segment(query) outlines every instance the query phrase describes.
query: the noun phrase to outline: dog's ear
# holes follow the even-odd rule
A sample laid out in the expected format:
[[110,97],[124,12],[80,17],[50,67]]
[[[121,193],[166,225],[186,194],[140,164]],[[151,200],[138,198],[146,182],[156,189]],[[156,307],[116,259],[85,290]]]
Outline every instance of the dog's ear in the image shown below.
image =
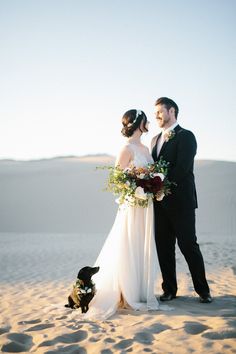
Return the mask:
[[90,269],[91,269],[93,268],[87,266],[85,267],[84,267],[80,270],[78,274],[78,278],[84,281],[90,278],[91,278],[91,273]]
[[83,277],[84,272],[85,268],[81,268],[78,273],[77,278],[81,279],[81,277]]
[[92,275],[96,274],[99,270],[101,268],[99,267],[94,267],[92,268],[91,269]]
[[89,279],[90,279],[92,275],[93,275],[99,271],[99,267],[93,267],[88,266],[81,268],[78,274],[77,278],[82,280]]

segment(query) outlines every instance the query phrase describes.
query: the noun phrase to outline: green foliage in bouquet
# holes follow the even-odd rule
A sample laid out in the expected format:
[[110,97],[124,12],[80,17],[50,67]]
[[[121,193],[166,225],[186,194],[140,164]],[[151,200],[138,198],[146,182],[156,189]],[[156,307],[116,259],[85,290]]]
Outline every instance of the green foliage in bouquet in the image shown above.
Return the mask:
[[133,206],[147,207],[149,200],[154,199],[160,201],[167,195],[172,193],[170,189],[173,182],[170,182],[167,177],[169,163],[161,158],[159,161],[144,167],[139,167],[131,166],[125,169],[121,169],[120,166],[112,167],[114,166],[102,166],[97,168],[110,170],[107,182],[106,190],[111,191],[114,195],[118,196],[118,203],[122,204],[126,203]]

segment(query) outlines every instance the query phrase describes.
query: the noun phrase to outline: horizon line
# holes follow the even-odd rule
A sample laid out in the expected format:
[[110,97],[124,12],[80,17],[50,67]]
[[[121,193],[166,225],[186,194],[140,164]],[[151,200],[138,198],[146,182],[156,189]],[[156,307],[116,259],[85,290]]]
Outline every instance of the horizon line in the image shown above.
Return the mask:
[[[90,157],[102,157],[102,156],[106,157],[115,158],[115,155],[113,155],[106,153],[99,153],[95,154],[75,155],[59,155],[48,157],[37,158],[27,159],[4,158],[0,158],[0,162],[8,162],[6,161],[13,162],[36,162],[53,160],[60,159],[82,158]],[[195,161],[206,161],[225,162],[230,162],[235,163],[236,161],[236,160],[228,159],[221,159],[207,158],[203,158],[199,157],[201,158],[196,158]]]

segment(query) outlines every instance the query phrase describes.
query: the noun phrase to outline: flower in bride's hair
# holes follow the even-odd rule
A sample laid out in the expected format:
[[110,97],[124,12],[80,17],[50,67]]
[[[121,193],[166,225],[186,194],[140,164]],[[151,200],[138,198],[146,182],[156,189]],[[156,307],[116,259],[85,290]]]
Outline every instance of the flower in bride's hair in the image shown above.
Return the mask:
[[141,110],[137,110],[136,113],[136,120],[138,116],[141,115],[142,115],[142,111]]
[[142,111],[140,110],[136,110],[136,114],[135,118],[131,124],[131,122],[127,124],[127,127],[131,127],[132,126],[136,123],[137,119],[139,116],[140,115],[142,115]]
[[146,200],[147,198],[147,194],[145,193],[143,188],[139,186],[139,187],[136,188],[135,193],[135,197],[139,199]]

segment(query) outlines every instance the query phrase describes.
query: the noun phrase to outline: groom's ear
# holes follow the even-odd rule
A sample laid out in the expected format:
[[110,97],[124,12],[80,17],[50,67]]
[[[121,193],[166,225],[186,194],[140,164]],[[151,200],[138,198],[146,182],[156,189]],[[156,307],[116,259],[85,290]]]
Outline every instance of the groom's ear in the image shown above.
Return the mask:
[[175,108],[173,107],[171,107],[168,112],[171,117],[177,119],[176,116]]

